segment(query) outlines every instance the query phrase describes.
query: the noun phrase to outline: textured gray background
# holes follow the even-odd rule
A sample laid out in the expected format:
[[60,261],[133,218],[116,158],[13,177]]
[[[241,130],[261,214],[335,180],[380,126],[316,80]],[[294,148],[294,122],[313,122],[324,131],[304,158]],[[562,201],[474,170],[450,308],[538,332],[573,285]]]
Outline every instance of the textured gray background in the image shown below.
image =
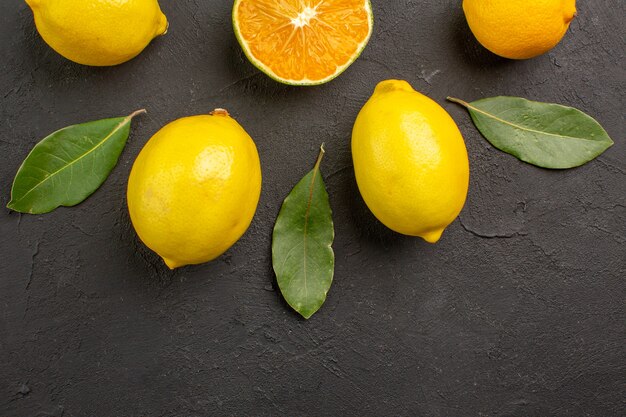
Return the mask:
[[[145,106],[150,113],[137,119],[119,164],[103,187],[84,204],[43,216],[20,215],[0,208],[0,416],[478,416],[624,416],[626,384],[626,252],[626,144],[624,140],[625,2],[612,0],[580,1],[579,14],[562,44],[545,56],[519,63],[498,58],[478,46],[468,31],[459,1],[375,0],[376,27],[368,49],[344,75],[326,86],[298,89],[277,84],[258,72],[244,59],[230,26],[231,1],[162,0],[162,7],[171,22],[170,32],[133,61],[115,68],[86,68],[64,60],[45,45],[35,31],[30,12],[21,0],[0,1],[0,95],[0,204],[8,203],[12,180],[22,159],[41,137],[68,124],[126,114]],[[145,142],[162,126],[177,117],[207,112],[216,107],[227,107],[256,140],[264,170],[264,187],[258,211],[250,230],[232,250],[215,262],[171,272],[135,238],[125,206],[125,185],[132,162]],[[395,77],[404,79],[448,108],[465,135],[472,166],[471,191],[465,210],[436,247],[388,231],[373,218],[359,196],[352,169],[349,144],[352,122],[378,81]],[[617,144],[596,161],[578,169],[555,173],[529,166],[490,147],[471,125],[467,113],[444,100],[448,94],[469,100],[503,94],[574,105],[599,119]],[[336,220],[336,278],[325,307],[307,323],[289,310],[276,289],[270,261],[271,229],[283,198],[314,161],[323,140],[329,153],[323,167]]]

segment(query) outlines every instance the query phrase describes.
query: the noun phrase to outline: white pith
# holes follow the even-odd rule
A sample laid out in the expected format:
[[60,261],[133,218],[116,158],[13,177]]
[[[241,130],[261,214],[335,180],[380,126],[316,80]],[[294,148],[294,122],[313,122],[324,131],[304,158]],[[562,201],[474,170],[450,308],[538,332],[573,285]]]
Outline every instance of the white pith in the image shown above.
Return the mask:
[[303,11],[298,14],[298,16],[292,19],[291,22],[296,28],[301,28],[309,25],[311,20],[317,16],[317,5],[313,8],[306,6]]

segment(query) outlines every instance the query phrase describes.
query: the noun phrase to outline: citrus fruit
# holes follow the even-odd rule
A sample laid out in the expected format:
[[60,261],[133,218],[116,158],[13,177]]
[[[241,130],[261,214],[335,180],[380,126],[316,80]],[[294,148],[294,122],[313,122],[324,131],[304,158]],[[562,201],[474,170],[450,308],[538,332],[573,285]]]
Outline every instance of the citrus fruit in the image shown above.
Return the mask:
[[66,58],[80,64],[94,66],[111,66],[125,62],[135,57],[149,44],[152,39],[167,32],[168,23],[156,0],[26,0],[33,12],[36,26],[44,41],[60,54]]
[[138,156],[131,171],[128,185],[127,198],[130,217],[140,239],[151,249],[161,256],[171,269],[186,265],[203,263],[215,259],[230,248],[247,230],[253,218],[259,200],[261,188],[261,168],[256,146],[244,129],[221,108],[208,115],[202,115],[183,118],[166,125],[150,139]]
[[373,17],[370,0],[236,0],[233,9],[233,21],[235,33],[248,59],[258,68],[277,81],[293,85],[313,85],[328,82],[343,72],[358,58],[371,36],[373,25]]
[[445,228],[460,214],[467,196],[469,180],[469,165],[466,147],[460,132],[453,120],[444,109],[431,99],[415,91],[406,81],[388,80],[380,83],[357,117],[352,134],[352,150],[355,173],[359,189],[367,206],[382,223],[394,231],[407,235],[418,236],[431,243],[438,242]]
[[492,52],[503,57],[513,59],[526,59],[535,57],[545,53],[553,48],[561,41],[576,13],[576,0],[463,0],[463,7],[468,24],[479,42]]

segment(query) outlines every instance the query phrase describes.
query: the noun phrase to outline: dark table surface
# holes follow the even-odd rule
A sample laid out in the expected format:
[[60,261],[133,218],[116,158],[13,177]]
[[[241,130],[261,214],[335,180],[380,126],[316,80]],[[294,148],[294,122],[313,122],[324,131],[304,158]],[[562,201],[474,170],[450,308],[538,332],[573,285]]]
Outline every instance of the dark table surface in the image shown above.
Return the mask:
[[[170,32],[129,63],[113,68],[87,68],[64,60],[43,43],[34,28],[31,12],[21,0],[0,1],[1,108],[0,143],[0,204],[6,205],[15,171],[32,146],[46,134],[73,123],[126,114],[145,106],[149,114],[137,118],[120,162],[102,188],[80,206],[33,217],[0,209],[0,416],[550,416],[625,416],[626,368],[626,145],[624,141],[625,3],[612,0],[579,1],[579,15],[562,43],[547,55],[523,62],[503,60],[480,48],[468,30],[459,1],[374,0],[375,32],[361,58],[335,82],[314,88],[293,88],[272,81],[247,63],[232,33],[230,1],[160,1],[171,23]],[[256,218],[243,240],[215,262],[171,272],[135,238],[125,204],[126,182],[132,163],[145,142],[164,124],[182,116],[209,112],[216,107],[226,107],[256,140],[263,166],[263,192]],[[379,80],[402,78],[446,107],[464,132],[473,169],[467,207],[436,246],[387,231],[366,209],[356,187],[349,146],[353,120]],[[598,118],[617,144],[585,167],[560,172],[537,169],[491,147],[477,132],[464,110],[444,101],[448,94],[469,100],[496,95],[512,95],[572,105]],[[271,230],[283,198],[314,162],[320,142],[326,142],[328,154],[323,166],[336,224],[336,275],[325,307],[308,322],[300,318],[281,299],[271,267]]]

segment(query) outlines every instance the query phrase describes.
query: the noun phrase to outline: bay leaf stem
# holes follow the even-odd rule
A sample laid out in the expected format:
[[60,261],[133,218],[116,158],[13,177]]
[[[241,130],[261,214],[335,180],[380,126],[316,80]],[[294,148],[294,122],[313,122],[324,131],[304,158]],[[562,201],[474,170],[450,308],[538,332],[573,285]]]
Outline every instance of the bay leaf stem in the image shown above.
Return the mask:
[[469,109],[471,106],[466,102],[460,99],[452,97],[447,97],[447,100],[461,105],[464,107]]
[[147,112],[147,110],[145,109],[141,109],[132,113],[128,116],[126,117],[131,119],[141,114],[146,114]]
[[314,168],[317,172],[319,170],[322,160],[325,154],[325,147],[324,149],[325,143],[321,143],[323,144],[320,147],[320,152]]

